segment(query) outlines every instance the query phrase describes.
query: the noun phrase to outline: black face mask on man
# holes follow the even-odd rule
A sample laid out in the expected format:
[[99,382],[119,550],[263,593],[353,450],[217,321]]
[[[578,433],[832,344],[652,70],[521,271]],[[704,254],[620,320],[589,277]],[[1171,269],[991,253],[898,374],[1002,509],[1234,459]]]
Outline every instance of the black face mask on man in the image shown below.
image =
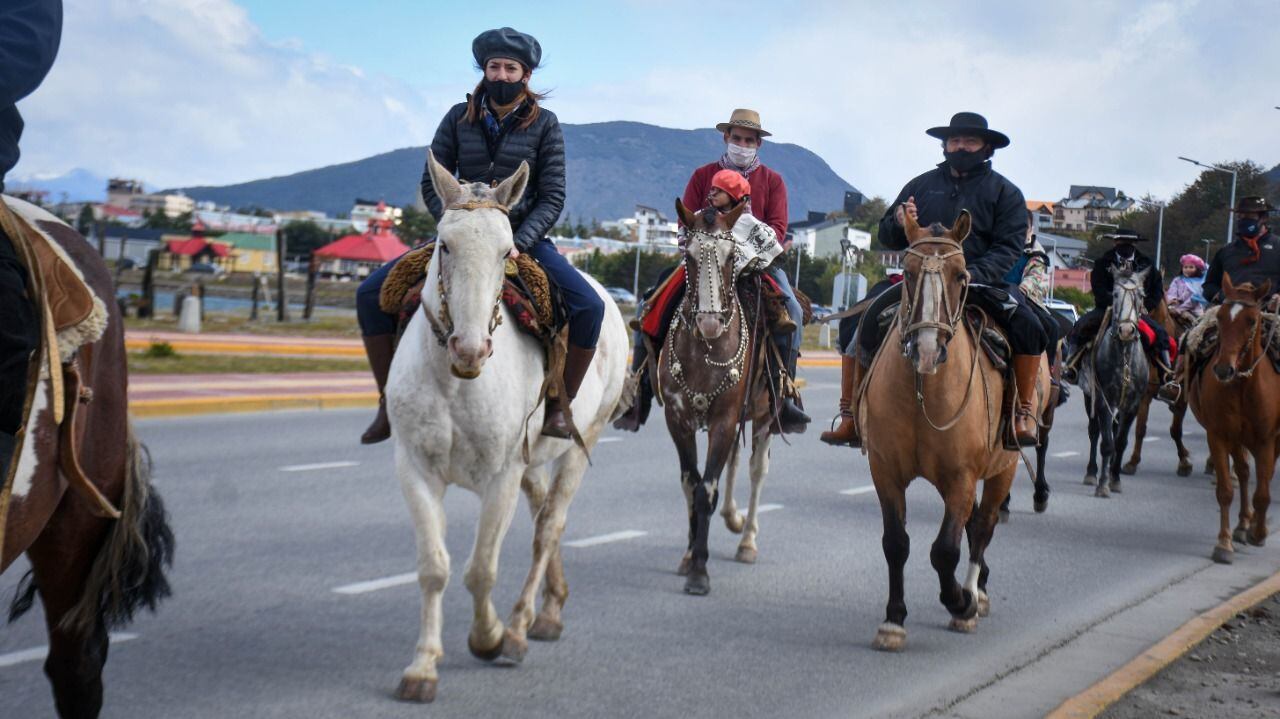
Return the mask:
[[1132,260],[1135,255],[1135,249],[1134,245],[1127,243],[1118,243],[1115,247],[1116,256],[1124,260]]
[[1240,236],[1247,238],[1253,238],[1257,236],[1261,233],[1261,221],[1255,218],[1241,218],[1237,220],[1236,231]]
[[487,96],[496,104],[500,106],[509,105],[518,99],[525,89],[524,81],[509,82],[485,79],[484,88]]
[[947,163],[952,169],[961,174],[966,174],[978,168],[986,159],[986,150],[972,151],[958,150],[956,151],[944,151],[944,156]]

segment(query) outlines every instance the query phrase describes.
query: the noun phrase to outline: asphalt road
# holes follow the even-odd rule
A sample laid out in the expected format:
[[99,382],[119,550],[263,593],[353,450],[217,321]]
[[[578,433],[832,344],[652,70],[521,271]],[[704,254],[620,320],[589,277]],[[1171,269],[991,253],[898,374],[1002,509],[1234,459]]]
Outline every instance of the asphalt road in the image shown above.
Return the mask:
[[[415,564],[411,523],[391,470],[391,447],[359,447],[366,410],[235,415],[140,422],[179,541],[172,600],[134,624],[113,647],[106,671],[108,717],[451,717],[919,716],[944,708],[1060,645],[1096,622],[1206,567],[1217,524],[1213,492],[1203,475],[1177,478],[1164,409],[1157,409],[1141,475],[1127,479],[1123,495],[1098,500],[1081,484],[1087,441],[1078,395],[1059,416],[1051,452],[1048,472],[1054,491],[1047,514],[1032,514],[1030,481],[1023,472],[1015,483],[1012,521],[998,528],[989,553],[992,612],[971,636],[951,633],[927,554],[941,518],[941,504],[931,485],[918,480],[907,495],[913,551],[906,570],[908,647],[901,655],[884,655],[869,648],[888,596],[879,507],[874,492],[843,493],[871,486],[866,460],[854,451],[821,445],[816,431],[774,447],[756,566],[734,563],[737,536],[713,524],[710,596],[687,597],[674,570],[683,551],[686,522],[675,457],[660,414],[639,435],[612,435],[601,445],[569,515],[568,542],[622,533],[629,538],[565,548],[570,593],[564,638],[556,644],[532,643],[523,666],[501,669],[473,659],[465,649],[472,604],[460,578],[473,537],[478,502],[458,488],[446,497],[453,576],[445,595],[444,645],[439,698],[428,707],[397,703],[391,696],[417,637],[419,594],[412,581],[350,586],[412,572]],[[54,716],[37,649],[44,641],[42,617],[38,610],[0,632],[0,717]],[[522,508],[505,543],[495,602],[505,617],[529,565],[531,520]],[[819,415],[835,406],[838,370],[809,369],[808,405]],[[6,602],[25,567],[19,564],[0,578],[0,595]],[[1189,439],[1197,466],[1204,461],[1203,432],[1192,426]],[[1029,716],[1012,703],[990,715]],[[1250,561],[1272,548],[1241,553],[1237,563]]]

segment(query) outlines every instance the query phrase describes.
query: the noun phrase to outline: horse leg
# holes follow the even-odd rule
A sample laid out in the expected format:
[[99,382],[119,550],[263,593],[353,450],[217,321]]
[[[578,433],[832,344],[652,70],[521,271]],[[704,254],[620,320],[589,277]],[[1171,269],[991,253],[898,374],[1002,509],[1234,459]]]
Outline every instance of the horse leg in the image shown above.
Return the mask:
[[[973,510],[975,498],[975,489],[973,481],[967,477],[952,480],[950,484],[938,487],[945,504],[944,518],[930,552],[930,561],[938,575],[940,587],[940,601],[952,615],[951,629],[959,631],[972,631],[977,611],[977,596],[956,581],[955,574],[961,555],[960,541]],[[1004,494],[1008,492],[1007,485]]]
[[[517,664],[523,657],[523,648],[517,643],[510,647],[505,640],[504,628],[492,603],[491,591],[496,581],[500,548],[517,506],[520,483],[517,477],[499,474],[493,478],[481,495],[481,505],[474,545],[464,575],[464,583],[473,598],[473,620],[468,639],[468,647],[477,658],[492,660],[500,656]],[[506,472],[522,471],[514,468],[508,468]]]
[[418,472],[410,459],[401,456],[403,451],[397,449],[397,472],[414,524],[418,558],[418,578],[422,596],[420,633],[412,663],[404,670],[396,695],[403,701],[430,702],[435,698],[438,682],[437,663],[443,655],[441,638],[442,624],[442,596],[450,575],[450,560],[444,537],[446,524],[442,501],[446,487],[440,477]]
[[[550,558],[545,571],[542,608],[527,633],[529,639],[544,641],[556,641],[562,632],[560,613],[568,594],[567,584],[564,579],[560,548],[558,544]],[[536,527],[540,511],[546,502],[547,494],[547,486],[546,475],[543,467],[530,467],[526,471],[521,483],[521,488],[528,500],[531,514]]]
[[888,651],[900,651],[905,648],[906,632],[904,625],[907,612],[904,595],[904,568],[910,552],[910,541],[905,526],[905,487],[894,481],[882,481],[876,478],[885,476],[876,466],[874,457],[871,463],[872,473],[882,510],[883,527],[882,546],[889,572],[889,596],[886,608],[886,619],[879,627],[872,646],[877,650]]
[[1246,451],[1243,445],[1237,444],[1232,451],[1233,468],[1240,491],[1240,502],[1238,516],[1238,522],[1233,533],[1233,542],[1243,544],[1247,543],[1247,539],[1253,516],[1249,502],[1250,496],[1249,488],[1250,482],[1250,476]]
[[1254,515],[1248,538],[1249,544],[1256,546],[1264,546],[1268,535],[1266,516],[1270,501],[1270,484],[1275,467],[1276,460],[1273,446],[1258,447],[1253,453],[1256,465],[1256,486],[1253,496],[1253,505]]
[[[1141,460],[1143,445],[1146,433],[1149,413],[1152,402],[1152,395],[1149,393],[1144,395],[1140,403],[1138,411],[1132,453],[1127,463],[1121,468],[1120,473],[1128,475],[1134,475]],[[1123,457],[1123,448],[1118,456]]]
[[984,617],[988,615],[990,610],[990,603],[986,588],[990,571],[985,559],[985,551],[993,535],[997,519],[993,506],[997,498],[1003,493],[1007,496],[1008,488],[1013,482],[1017,472],[1017,465],[1015,464],[1008,469],[995,477],[984,480],[981,504],[975,508],[966,526],[969,545],[970,566],[965,586],[978,600],[978,616]]
[[1134,420],[1134,414],[1122,413],[1119,419],[1119,428],[1114,438],[1115,448],[1112,462],[1110,466],[1110,488],[1112,492],[1118,493],[1122,492],[1120,475],[1124,470],[1117,470],[1120,461],[1124,455],[1129,436],[1129,432]]
[[765,433],[755,433],[752,439],[752,448],[750,460],[750,470],[751,490],[745,531],[736,554],[737,561],[745,563],[755,563],[758,556],[756,541],[759,529],[758,522],[758,511],[763,484],[768,472],[771,434]]
[[[559,555],[561,538],[565,526],[567,512],[588,464],[586,454],[575,447],[561,462],[535,522],[531,567],[518,600],[511,613],[503,643],[503,656],[514,661],[521,661],[527,648],[526,635],[542,639],[558,640],[563,628],[561,611],[568,592]],[[545,575],[547,584],[542,611],[535,623],[534,614],[535,598]],[[554,564],[557,570],[554,577],[551,568]],[[533,633],[531,623],[538,631]]]
[[1095,401],[1091,400],[1085,404],[1088,410],[1088,430],[1090,445],[1088,464],[1083,484],[1088,485],[1094,485],[1098,483],[1098,445],[1101,432],[1101,426]]
[[1116,460],[1115,449],[1115,419],[1110,416],[1099,417],[1099,438],[1101,461],[1100,472],[1097,477],[1097,486],[1094,496],[1106,498],[1111,496],[1109,487],[1111,476],[1114,472],[1113,466]]
[[1233,562],[1234,554],[1229,518],[1233,495],[1233,484],[1231,480],[1229,463],[1231,454],[1229,442],[1213,432],[1207,432],[1207,437],[1211,459],[1214,465],[1216,480],[1216,496],[1220,510],[1220,529],[1217,542],[1212,554],[1213,560],[1218,563],[1229,564]]
[[742,534],[744,527],[744,518],[738,511],[734,496],[736,477],[740,455],[740,444],[734,441],[725,475],[724,488],[721,494],[723,505],[720,513],[724,520],[726,527],[734,534]]
[[1170,436],[1176,446],[1179,460],[1176,474],[1181,477],[1187,477],[1192,473],[1193,467],[1190,458],[1190,453],[1183,441],[1183,428],[1184,420],[1188,407],[1184,397],[1173,409],[1173,417],[1170,427]]
[[708,433],[707,464],[700,481],[691,487],[693,544],[691,550],[691,563],[684,590],[688,594],[702,596],[710,592],[710,584],[706,565],[709,557],[709,535],[710,519],[715,510],[718,499],[718,482],[725,463],[733,449],[737,434],[737,422],[713,424]]
[[1036,513],[1042,513],[1046,511],[1051,490],[1046,478],[1045,469],[1049,446],[1050,428],[1043,428],[1040,433],[1040,442],[1036,451],[1036,469],[1034,483],[1033,508]]
[[669,420],[668,427],[677,451],[680,467],[681,487],[685,498],[689,526],[686,550],[677,570],[678,575],[687,577],[691,569],[696,532],[696,519],[693,506],[694,497],[693,490],[694,486],[701,483],[701,477],[697,465],[697,449],[696,436],[694,432],[676,428]]

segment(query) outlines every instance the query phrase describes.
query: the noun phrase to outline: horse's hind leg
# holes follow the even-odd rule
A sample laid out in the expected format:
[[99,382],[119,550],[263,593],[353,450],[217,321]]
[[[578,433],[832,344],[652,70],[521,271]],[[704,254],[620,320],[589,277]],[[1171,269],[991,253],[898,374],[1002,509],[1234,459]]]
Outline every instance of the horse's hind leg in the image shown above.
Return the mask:
[[1276,462],[1274,448],[1270,446],[1258,447],[1253,453],[1257,469],[1256,485],[1252,499],[1254,514],[1248,537],[1248,542],[1256,547],[1265,545],[1268,532],[1266,517],[1270,501],[1270,485]]
[[[586,454],[575,446],[561,461],[535,522],[531,567],[518,600],[511,613],[504,640],[503,654],[516,661],[522,658],[526,647],[526,633],[530,638],[551,640],[558,639],[563,628],[561,611],[569,593],[560,558],[560,542],[566,522],[567,512],[588,464]],[[544,575],[547,583],[541,613],[534,619],[534,601]]]
[[735,441],[731,450],[731,454],[725,474],[724,487],[721,493],[722,505],[720,513],[724,520],[726,527],[733,533],[738,534],[744,531],[744,518],[738,511],[734,497],[734,493],[741,448],[739,443]]
[[751,487],[746,528],[736,554],[737,562],[754,563],[758,556],[758,548],[756,544],[759,529],[758,512],[763,485],[768,473],[771,436],[765,427],[765,433],[758,432],[753,435],[750,462],[750,475]]
[[994,507],[995,501],[1003,493],[1006,497],[1017,472],[1016,463],[1010,469],[984,481],[981,503],[974,510],[966,526],[966,533],[968,537],[970,565],[965,584],[965,588],[977,597],[979,616],[987,616],[991,608],[986,588],[990,570],[985,560],[985,551],[991,540],[997,520],[997,513]]
[[1098,415],[1098,409],[1094,400],[1090,398],[1086,405],[1088,411],[1088,432],[1090,444],[1089,457],[1085,476],[1083,481],[1084,485],[1094,485],[1098,483],[1098,447],[1101,430],[1101,425]]
[[[944,518],[930,552],[931,563],[938,575],[940,586],[940,601],[953,616],[951,628],[961,631],[971,631],[977,612],[977,596],[956,581],[955,572],[960,560],[961,552],[960,542],[974,505],[975,495],[974,481],[967,477],[958,477],[938,488],[945,505]],[[999,500],[1009,493],[1007,484],[1004,492],[997,500],[992,509],[998,509]]]
[[910,542],[905,526],[905,486],[900,484],[894,479],[879,479],[886,475],[873,457],[871,464],[871,469],[882,511],[883,526],[882,545],[889,572],[889,596],[886,608],[886,620],[879,626],[872,648],[884,651],[900,651],[905,648],[906,632],[904,625],[907,612],[904,595],[904,568],[910,552]]
[[1040,431],[1040,442],[1036,451],[1036,468],[1034,482],[1033,508],[1035,512],[1042,513],[1046,511],[1051,491],[1050,486],[1046,479],[1045,468],[1048,453],[1050,436],[1050,428],[1045,428]]
[[442,596],[450,574],[450,560],[445,543],[445,517],[442,502],[446,485],[437,477],[422,476],[413,466],[411,460],[401,456],[401,451],[397,450],[397,471],[414,525],[418,559],[418,578],[422,596],[420,633],[412,663],[404,670],[396,696],[403,701],[429,702],[434,700],[438,683],[437,662],[443,654],[441,638],[442,624]]
[[1179,460],[1176,474],[1181,477],[1189,477],[1193,470],[1193,466],[1190,460],[1190,453],[1183,441],[1183,426],[1188,407],[1185,397],[1173,408],[1173,417],[1170,427],[1170,436],[1176,446]]
[[1112,462],[1109,464],[1110,488],[1112,492],[1121,493],[1122,489],[1120,475],[1124,472],[1118,465],[1124,455],[1129,436],[1129,431],[1133,423],[1135,415],[1131,414],[1125,414],[1120,417],[1117,431],[1113,437],[1114,449]]
[[[1120,469],[1120,474],[1134,475],[1140,462],[1147,428],[1149,413],[1152,402],[1152,395],[1149,393],[1144,395],[1140,403],[1136,419],[1136,424],[1134,438],[1134,444],[1130,458],[1126,464]],[[1123,457],[1123,451],[1120,452],[1119,457]]]
[[[559,544],[550,558],[546,568],[542,607],[528,631],[528,639],[544,641],[553,641],[559,639],[562,629],[560,613],[567,598],[568,590],[564,577]],[[547,482],[544,467],[531,467],[526,471],[521,483],[521,488],[527,497],[535,527],[541,510],[547,498]]]

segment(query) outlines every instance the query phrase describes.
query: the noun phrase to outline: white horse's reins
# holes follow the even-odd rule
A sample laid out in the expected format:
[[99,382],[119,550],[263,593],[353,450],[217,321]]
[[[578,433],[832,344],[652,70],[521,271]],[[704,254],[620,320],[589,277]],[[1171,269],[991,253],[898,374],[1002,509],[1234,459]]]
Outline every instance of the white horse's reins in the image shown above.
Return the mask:
[[[443,255],[448,252],[447,245],[437,239],[437,252],[433,252],[433,257],[437,262],[437,291],[439,303],[438,316],[434,316],[427,308],[426,303],[422,303],[423,313],[427,318],[439,346],[445,347],[454,330],[454,326],[448,305],[446,276],[443,265]],[[450,205],[445,208],[445,213],[452,210],[467,211],[482,209],[495,209],[509,216],[509,207],[492,200],[471,200]],[[491,335],[502,322],[501,308],[502,290],[500,286],[494,305],[488,331]]]

